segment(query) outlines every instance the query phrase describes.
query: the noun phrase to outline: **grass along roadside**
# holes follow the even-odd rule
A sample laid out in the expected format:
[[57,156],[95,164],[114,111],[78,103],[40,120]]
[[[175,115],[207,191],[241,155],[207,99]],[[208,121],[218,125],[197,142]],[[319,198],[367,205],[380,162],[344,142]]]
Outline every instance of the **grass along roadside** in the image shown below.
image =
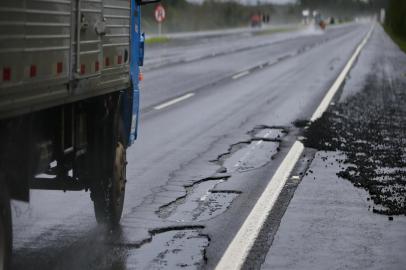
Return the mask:
[[260,30],[257,32],[252,33],[255,35],[270,35],[278,33],[293,31],[298,30],[302,28],[301,26],[296,26],[292,27],[286,27],[270,29]]
[[159,44],[166,43],[170,41],[170,38],[166,36],[158,36],[156,37],[146,38],[146,39],[145,43],[149,45],[155,44]]
[[401,37],[395,34],[388,26],[384,26],[384,28],[386,32],[392,39],[400,48],[402,51],[406,53],[406,37]]
[[[273,34],[298,30],[302,28],[303,27],[299,25],[296,25],[292,26],[286,26],[275,28],[250,29],[248,28],[243,32],[251,33],[256,36],[257,35],[271,35]],[[168,43],[174,39],[177,39],[176,34],[179,34],[177,33],[166,33],[168,34],[163,34],[160,36],[147,37],[145,42],[149,45],[158,44]],[[208,31],[208,36],[221,35],[222,35],[221,30],[218,30],[218,32],[218,34],[212,34],[216,32],[217,32],[217,31]],[[233,33],[227,33],[227,32],[223,34],[226,35],[231,35],[240,34],[239,32]],[[199,34],[202,33],[198,31],[195,33]],[[191,33],[191,37],[193,37],[193,33]],[[227,30],[233,30],[231,29],[224,29]],[[171,35],[174,34],[174,36]],[[201,35],[198,36],[201,37]]]

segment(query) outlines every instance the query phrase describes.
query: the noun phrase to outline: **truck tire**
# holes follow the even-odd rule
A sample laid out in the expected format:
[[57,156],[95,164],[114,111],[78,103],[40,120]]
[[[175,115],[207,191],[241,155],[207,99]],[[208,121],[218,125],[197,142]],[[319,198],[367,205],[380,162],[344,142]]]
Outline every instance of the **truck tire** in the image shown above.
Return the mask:
[[126,158],[126,151],[122,143],[118,142],[116,147],[113,172],[112,176],[105,180],[105,184],[98,187],[93,190],[94,194],[94,207],[97,223],[106,224],[113,227],[117,225],[121,218],[124,202],[125,190]]
[[[113,228],[119,224],[123,209],[125,193],[126,177],[126,167],[127,163],[126,158],[126,147],[123,127],[119,111],[117,109],[111,126],[114,131],[112,136],[107,136],[101,141],[104,141],[103,146],[110,145],[112,149],[107,149],[107,151],[101,151],[104,153],[104,157],[97,157],[95,158],[104,159],[101,164],[107,165],[109,168],[107,174],[103,173],[95,173],[98,177],[91,190],[95,214],[97,222],[101,224],[105,224]],[[100,170],[100,168],[95,168],[95,170]]]
[[11,256],[12,248],[12,226],[11,217],[10,200],[8,192],[5,184],[4,184],[0,178],[0,270],[5,270],[9,269],[10,265]]

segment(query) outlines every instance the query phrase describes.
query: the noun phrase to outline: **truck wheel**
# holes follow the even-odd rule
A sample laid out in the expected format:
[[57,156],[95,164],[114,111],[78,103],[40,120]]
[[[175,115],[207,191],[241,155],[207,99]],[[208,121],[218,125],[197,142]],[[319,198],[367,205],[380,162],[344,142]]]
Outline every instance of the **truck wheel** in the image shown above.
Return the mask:
[[93,187],[91,191],[93,200],[96,219],[99,224],[106,224],[111,227],[115,227],[120,221],[123,209],[125,193],[126,177],[126,167],[127,163],[126,158],[126,151],[121,123],[118,116],[117,116],[115,120],[116,134],[114,135],[115,147],[111,152],[113,157],[105,157],[107,161],[107,164],[112,164],[111,171],[108,175],[99,175],[99,181]]
[[11,256],[12,246],[12,225],[11,220],[10,199],[5,185],[0,179],[0,270],[5,270],[9,269]]
[[104,223],[109,225],[114,226],[118,224],[121,218],[124,203],[126,178],[126,151],[122,143],[118,142],[116,147],[112,177],[108,178],[104,190],[99,191],[100,195],[95,197],[94,203],[95,213],[98,223]]

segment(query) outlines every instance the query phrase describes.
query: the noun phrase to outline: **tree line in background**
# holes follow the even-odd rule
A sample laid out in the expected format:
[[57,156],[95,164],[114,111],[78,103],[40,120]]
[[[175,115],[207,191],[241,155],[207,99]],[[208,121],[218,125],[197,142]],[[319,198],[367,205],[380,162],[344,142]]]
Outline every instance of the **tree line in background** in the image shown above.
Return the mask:
[[387,28],[395,35],[404,39],[406,39],[406,1],[404,0],[389,0],[389,4],[387,8],[387,11],[385,23]]
[[[194,31],[198,30],[215,29],[246,26],[249,24],[249,19],[252,14],[261,10],[260,12],[275,13],[271,5],[264,5],[259,9],[256,7],[244,6],[237,3],[229,2],[222,3],[213,1],[205,1],[202,5],[190,3],[184,0],[168,0],[160,2],[166,8],[166,18],[162,26],[163,28],[163,32]],[[157,27],[154,18],[154,5],[150,5],[143,7],[142,23],[147,32],[156,32]]]
[[[261,13],[269,15],[270,19],[270,23],[284,23],[297,22],[301,21],[302,9],[316,9],[322,12],[323,16],[328,17],[333,16],[345,20],[349,20],[356,16],[370,14],[373,12],[376,14],[381,6],[385,5],[388,0],[370,0],[367,2],[360,0],[300,0],[296,4],[282,5],[263,4],[255,6],[246,6],[233,2],[226,1],[206,0],[202,5],[190,3],[185,0],[165,0],[160,3],[165,7],[167,16],[165,21],[162,26],[164,32],[194,31],[199,30],[228,28],[233,27],[242,27],[250,25],[250,18],[255,14]],[[148,5],[143,8],[142,24],[145,30],[149,33],[157,32],[157,24],[154,19],[154,5]],[[406,0],[396,0],[399,2],[406,2]]]

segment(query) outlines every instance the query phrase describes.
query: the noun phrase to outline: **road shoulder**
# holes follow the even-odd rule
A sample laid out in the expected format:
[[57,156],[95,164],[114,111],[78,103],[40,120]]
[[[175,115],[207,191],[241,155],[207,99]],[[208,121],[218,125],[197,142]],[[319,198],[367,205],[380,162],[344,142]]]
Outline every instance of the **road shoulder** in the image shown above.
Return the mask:
[[405,192],[404,171],[406,159],[405,136],[405,71],[406,56],[396,49],[381,27],[377,27],[371,40],[358,60],[357,64],[352,70],[341,93],[340,102],[331,107],[325,114],[310,127],[306,145],[319,149],[296,191],[275,235],[270,249],[261,269],[403,269],[406,264],[404,253],[406,246]]
[[398,216],[391,220],[386,216],[379,215],[367,210],[371,205],[366,191],[356,188],[349,182],[339,178],[336,174],[342,164],[338,162],[340,153],[336,152],[317,152],[306,176],[302,180],[283,218],[264,263],[261,269],[401,269],[406,263],[404,252],[406,245],[406,217]]

